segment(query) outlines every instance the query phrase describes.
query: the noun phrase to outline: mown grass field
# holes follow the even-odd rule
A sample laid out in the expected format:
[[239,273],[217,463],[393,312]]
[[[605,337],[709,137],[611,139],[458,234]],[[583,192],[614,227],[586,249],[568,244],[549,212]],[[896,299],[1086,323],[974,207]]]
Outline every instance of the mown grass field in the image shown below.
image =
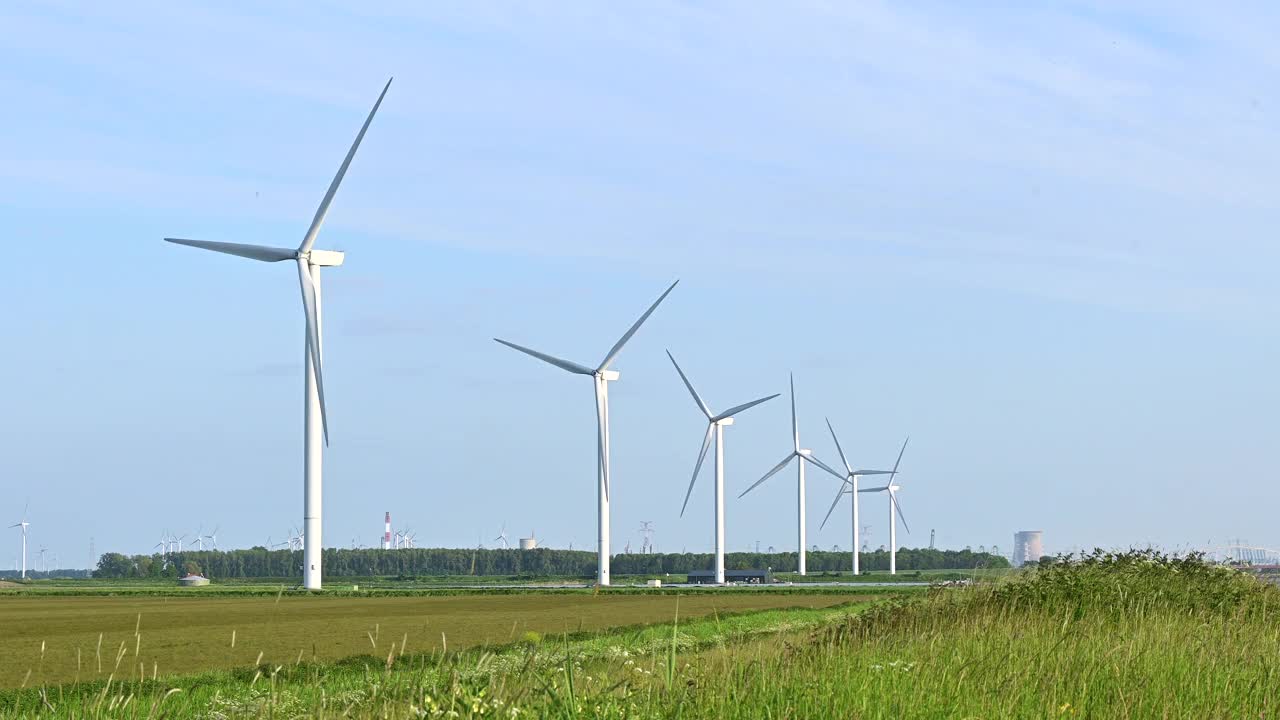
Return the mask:
[[[176,596],[68,597],[0,596],[0,688],[61,683],[105,677],[115,671],[116,677],[167,676],[264,663],[329,661],[359,654],[384,653],[395,643],[398,652],[424,652],[512,642],[529,632],[550,635],[666,621],[675,613],[676,597],[668,594],[479,594],[446,596],[314,597],[279,593],[275,596],[226,597]],[[783,607],[816,608],[848,602],[849,595],[722,591],[683,597],[681,610],[689,616]]]

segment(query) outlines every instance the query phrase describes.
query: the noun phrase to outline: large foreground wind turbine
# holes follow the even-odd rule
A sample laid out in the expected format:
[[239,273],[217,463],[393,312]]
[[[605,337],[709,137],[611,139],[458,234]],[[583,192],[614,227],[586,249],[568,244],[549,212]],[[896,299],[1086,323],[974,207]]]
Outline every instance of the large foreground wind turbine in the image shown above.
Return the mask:
[[322,372],[323,357],[322,338],[321,268],[341,266],[345,257],[343,252],[313,249],[314,244],[338,188],[370,124],[391,84],[388,80],[331,183],[300,245],[295,249],[171,238],[166,241],[267,262],[296,261],[306,325],[304,361],[305,370],[304,421],[304,542],[303,587],[309,590],[320,590],[322,583],[322,466],[323,446],[328,444],[328,431]]
[[[849,464],[833,428],[828,418],[827,422],[831,435],[847,473],[842,479],[844,480],[820,527],[824,527],[842,496],[846,494],[852,494],[852,539],[853,543],[852,558],[853,575],[860,575],[860,547],[859,500],[859,479],[863,476],[888,474],[892,477],[897,471],[897,462],[891,471],[854,469]],[[901,461],[901,451],[897,461]]]
[[896,519],[901,518],[905,528],[909,534],[909,528],[896,497],[896,493],[902,488],[894,482],[903,453],[909,439],[904,444],[895,465],[889,481],[886,485],[873,488],[862,489],[857,492],[887,492],[890,501],[889,506],[889,522],[890,574],[896,574]]
[[722,585],[725,581],[724,546],[724,454],[723,431],[725,427],[733,424],[735,415],[754,406],[775,398],[778,394],[771,395],[736,406],[720,414],[714,414],[698,394],[669,351],[668,355],[689,392],[709,422],[681,512],[683,516],[714,433],[716,449],[715,456],[715,487],[714,491],[715,519],[715,582]]
[[25,508],[21,521],[10,526],[10,528],[20,528],[21,538],[21,578],[25,580],[27,565],[27,540],[29,523],[26,518],[29,505]]
[[793,441],[793,451],[760,479],[740,494],[741,498],[787,466],[793,459],[797,459],[797,480],[798,574],[806,575],[806,511],[805,462],[811,463],[840,478],[840,474],[813,456],[811,450],[800,447],[794,388],[794,378],[792,374],[790,382]]
[[594,381],[598,430],[597,434],[598,514],[598,565],[597,584],[603,586],[610,585],[609,566],[610,562],[609,497],[610,487],[608,382],[619,380],[620,372],[608,369],[623,347],[677,284],[677,280],[653,303],[614,345],[599,365],[595,369],[539,352],[498,338],[493,338],[499,343],[529,355],[574,374],[592,376]]

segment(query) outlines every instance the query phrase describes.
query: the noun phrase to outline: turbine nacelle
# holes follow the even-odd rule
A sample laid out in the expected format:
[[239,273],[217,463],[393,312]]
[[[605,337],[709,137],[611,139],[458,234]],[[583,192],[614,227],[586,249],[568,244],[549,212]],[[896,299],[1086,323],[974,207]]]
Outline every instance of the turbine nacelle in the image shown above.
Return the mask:
[[337,267],[342,265],[346,254],[342,251],[320,250],[311,250],[308,254],[308,260],[313,266],[328,267]]

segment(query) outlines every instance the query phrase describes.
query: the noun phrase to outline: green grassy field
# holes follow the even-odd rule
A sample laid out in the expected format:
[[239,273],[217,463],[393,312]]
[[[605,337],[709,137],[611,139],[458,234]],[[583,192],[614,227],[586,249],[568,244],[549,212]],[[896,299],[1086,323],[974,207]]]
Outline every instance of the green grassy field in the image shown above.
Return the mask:
[[[888,593],[889,600],[726,614],[695,606],[713,596],[680,597],[677,622],[674,597],[662,596],[671,617],[631,627],[569,633],[515,633],[515,642],[454,652],[401,652],[385,643],[337,663],[310,663],[306,658],[254,664],[206,674],[139,681],[125,677],[61,687],[0,691],[0,718],[48,715],[112,717],[372,717],[840,718],[1268,718],[1280,711],[1279,589],[1238,572],[1144,552],[1119,556],[1099,555],[990,583],[918,593]],[[731,591],[721,597],[760,597]],[[577,598],[551,595],[555,603]]]
[[[105,677],[114,671],[118,677],[165,676],[262,663],[283,663],[303,659],[328,661],[363,653],[383,653],[395,643],[399,651],[419,652],[511,642],[526,633],[551,634],[660,622],[673,616],[676,598],[667,594],[556,594],[528,593],[401,597],[320,597],[291,595],[238,597],[77,597],[13,596],[0,598],[0,688],[60,683]],[[825,607],[849,601],[849,595],[721,591],[682,598],[684,612],[690,616],[780,607]]]

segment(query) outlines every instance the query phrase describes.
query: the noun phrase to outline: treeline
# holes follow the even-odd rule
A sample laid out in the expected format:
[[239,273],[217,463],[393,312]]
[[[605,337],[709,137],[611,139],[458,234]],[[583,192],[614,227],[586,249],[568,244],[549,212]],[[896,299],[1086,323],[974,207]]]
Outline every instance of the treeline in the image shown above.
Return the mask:
[[[330,577],[345,577],[453,575],[594,577],[597,570],[595,552],[542,548],[531,550],[505,549],[330,549],[323,552],[323,573]],[[191,572],[214,578],[292,577],[301,575],[302,551],[292,550],[269,550],[259,547],[228,551],[185,551],[177,553],[128,556],[116,553],[103,554],[92,576],[100,578],[175,577]],[[679,574],[712,568],[711,553],[652,553],[613,555],[610,570],[616,575],[644,575]],[[933,569],[971,569],[977,567],[1008,567],[1008,561],[1000,556],[966,550],[903,549],[897,552],[898,571]],[[795,572],[797,565],[796,553],[740,553],[726,553],[726,566],[730,569],[771,569],[776,572]],[[848,571],[852,563],[849,552],[814,551],[807,554],[807,569],[811,572]],[[866,570],[888,570],[889,552],[881,550],[861,553],[861,567]]]

